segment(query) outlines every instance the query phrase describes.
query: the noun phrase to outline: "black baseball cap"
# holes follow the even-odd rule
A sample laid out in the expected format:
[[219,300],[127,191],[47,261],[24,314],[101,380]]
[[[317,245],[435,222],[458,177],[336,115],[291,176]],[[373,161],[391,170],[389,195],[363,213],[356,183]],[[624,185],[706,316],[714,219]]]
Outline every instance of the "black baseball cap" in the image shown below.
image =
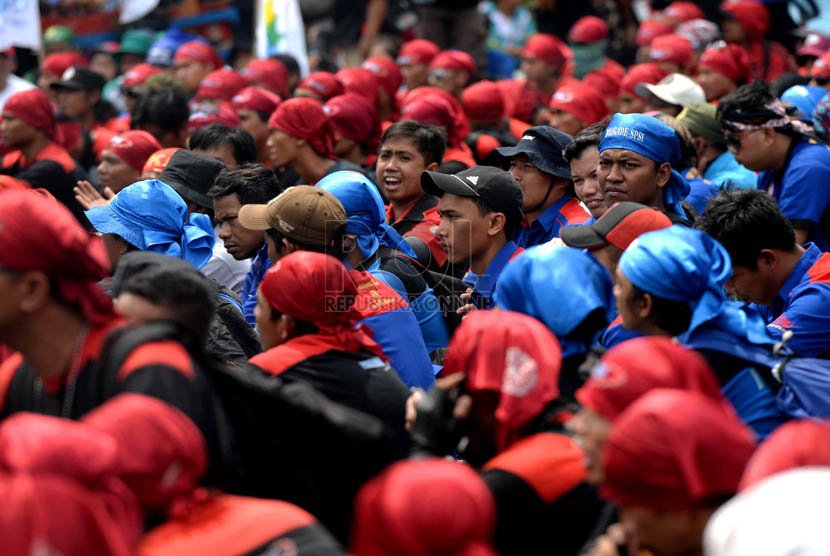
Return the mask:
[[506,158],[511,158],[524,153],[536,168],[548,174],[566,179],[571,179],[570,166],[564,157],[563,150],[573,140],[572,136],[548,125],[541,125],[527,129],[516,146],[496,148],[496,152]]
[[207,194],[208,190],[213,186],[216,176],[225,168],[224,164],[215,159],[185,149],[181,149],[173,154],[158,179],[171,187],[184,199],[209,209],[213,209],[213,202]]
[[76,66],[66,69],[61,78],[61,80],[50,85],[51,89],[66,89],[92,91],[95,90],[101,91],[106,84],[106,80],[102,75],[87,68],[79,66]]
[[476,166],[455,174],[448,174],[431,171],[426,171],[421,174],[421,185],[426,193],[441,197],[445,192],[460,196],[481,199],[484,203],[495,211],[504,213],[508,218],[517,221],[522,219],[523,196],[520,184],[506,171],[490,166]]
[[623,251],[638,237],[645,233],[670,227],[673,223],[664,213],[656,209],[635,202],[619,202],[610,207],[599,219],[589,225],[563,227],[560,231],[560,238],[567,246],[586,249],[594,249],[608,245],[613,245]]

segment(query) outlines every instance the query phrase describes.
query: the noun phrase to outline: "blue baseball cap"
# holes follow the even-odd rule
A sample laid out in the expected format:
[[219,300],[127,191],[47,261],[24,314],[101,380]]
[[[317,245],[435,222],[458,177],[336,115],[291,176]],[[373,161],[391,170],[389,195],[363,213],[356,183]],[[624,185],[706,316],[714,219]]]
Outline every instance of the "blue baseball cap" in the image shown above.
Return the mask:
[[551,175],[570,180],[571,178],[570,166],[565,159],[563,152],[565,148],[573,139],[570,135],[548,125],[541,125],[527,129],[517,144],[511,147],[501,147],[496,149],[497,153],[506,158],[512,158],[520,154],[526,155],[534,166],[541,171]]

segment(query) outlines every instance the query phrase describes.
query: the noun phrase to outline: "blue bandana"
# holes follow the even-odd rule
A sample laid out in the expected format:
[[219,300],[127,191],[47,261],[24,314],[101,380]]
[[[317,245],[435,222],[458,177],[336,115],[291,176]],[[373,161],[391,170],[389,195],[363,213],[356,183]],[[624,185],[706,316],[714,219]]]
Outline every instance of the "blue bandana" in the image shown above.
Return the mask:
[[[618,114],[614,115],[603,134],[599,147],[599,153],[609,149],[620,149],[632,151],[660,164],[666,163],[675,164],[681,159],[680,143],[674,130],[666,124],[653,117],[640,114]],[[672,169],[672,174],[664,189],[664,204],[667,209],[685,218],[685,214],[679,203],[690,193],[690,186],[678,171]]]
[[215,239],[210,218],[203,214],[191,214],[188,220],[186,204],[175,190],[159,180],[145,180],[133,184],[120,191],[108,205],[94,207],[85,213],[92,225],[98,232],[115,234],[137,248],[183,259],[200,269],[211,258]]
[[636,239],[623,254],[619,263],[620,270],[635,286],[658,297],[674,301],[688,302],[692,310],[692,317],[689,329],[683,336],[689,336],[698,328],[707,323],[719,329],[727,331],[754,344],[770,344],[770,338],[762,320],[742,310],[739,304],[727,301],[724,286],[732,274],[731,260],[725,248],[710,236],[700,231],[682,226],[673,226],[662,230],[645,234]]
[[415,259],[416,254],[400,234],[385,222],[385,214],[383,202],[374,183],[361,173],[352,171],[337,171],[323,178],[315,185],[333,194],[343,206],[347,214],[346,233],[355,235],[358,246],[365,260],[375,254],[380,246],[396,249]]
[[591,346],[582,341],[568,340],[568,336],[596,309],[601,309],[606,319],[600,334],[613,318],[614,297],[610,273],[592,256],[583,250],[546,243],[529,249],[507,264],[499,279],[499,285],[495,295],[496,305],[502,309],[524,313],[544,323],[558,338],[562,346],[564,358],[586,352]]

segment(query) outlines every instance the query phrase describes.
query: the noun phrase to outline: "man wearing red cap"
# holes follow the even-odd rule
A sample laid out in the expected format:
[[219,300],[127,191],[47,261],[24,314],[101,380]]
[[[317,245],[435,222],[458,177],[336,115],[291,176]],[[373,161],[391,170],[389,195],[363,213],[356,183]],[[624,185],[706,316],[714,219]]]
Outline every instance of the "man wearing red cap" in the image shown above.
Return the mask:
[[690,40],[675,34],[657,36],[652,42],[649,54],[650,61],[656,63],[665,71],[669,73],[681,73],[686,74],[690,72],[694,62],[694,53]]
[[295,97],[313,99],[320,103],[324,103],[329,99],[341,94],[345,92],[343,85],[339,82],[334,74],[324,71],[320,71],[311,73],[301,80],[295,91]]
[[564,73],[567,60],[564,50],[565,45],[553,36],[542,34],[537,34],[530,37],[526,43],[522,55],[521,70],[525,75],[529,83],[533,83],[546,99],[549,100],[559,85]]
[[475,72],[475,62],[469,54],[456,50],[448,50],[440,53],[433,59],[429,66],[429,83],[433,86],[445,90],[457,98],[460,98],[462,92]]
[[586,127],[599,121],[608,115],[606,102],[599,92],[582,83],[574,82],[559,87],[552,97],[549,106],[551,111],[550,122],[551,126],[563,132],[573,136]]
[[247,81],[238,73],[229,69],[222,68],[210,72],[200,83],[196,93],[195,100],[202,102],[206,101],[215,103],[224,102],[230,102],[237,93],[247,86]]
[[658,36],[667,35],[674,33],[674,27],[666,21],[647,20],[640,23],[637,32],[635,41],[638,48],[636,58],[637,63],[644,63],[649,61],[651,45],[652,41]]
[[85,179],[85,175],[65,149],[53,141],[55,134],[55,121],[53,107],[47,96],[41,90],[31,90],[18,93],[9,98],[3,109],[0,130],[5,146],[12,150],[5,155],[0,163],[0,174],[5,174],[27,182],[34,187],[44,188],[70,209],[80,222],[87,223],[82,208],[75,199],[73,189],[79,180]]
[[713,102],[734,91],[740,86],[749,82],[752,77],[747,53],[741,47],[735,44],[727,44],[722,42],[707,48],[702,54],[698,62],[698,71],[696,79],[697,83],[703,88],[707,102]]
[[288,86],[289,76],[287,68],[279,60],[271,59],[255,59],[250,61],[240,73],[245,80],[251,85],[257,86],[267,90],[283,98],[287,98],[289,94]]
[[2,112],[3,106],[7,99],[15,93],[35,88],[31,83],[13,74],[16,68],[16,57],[14,48],[9,48],[5,50],[0,50],[0,113]]
[[184,85],[189,94],[195,94],[201,82],[210,72],[222,68],[224,64],[217,52],[207,43],[200,41],[191,41],[183,44],[177,49],[173,59],[175,75]]
[[705,19],[705,15],[699,6],[692,2],[675,1],[668,5],[662,12],[664,19],[675,26],[681,23],[697,19]]
[[365,60],[361,67],[370,71],[375,75],[380,85],[379,94],[378,105],[381,121],[387,121],[392,119],[397,109],[396,102],[396,97],[403,81],[401,71],[392,59],[379,57],[370,57]]
[[644,63],[631,66],[621,82],[619,99],[619,112],[624,114],[641,113],[645,111],[646,99],[640,96],[637,92],[637,85],[641,83],[646,84],[656,84],[669,74],[655,63]]
[[624,75],[625,70],[620,64],[604,55],[608,46],[609,29],[608,24],[600,18],[595,16],[586,16],[577,20],[568,35],[568,40],[574,59],[574,76],[581,79],[590,72],[598,70],[606,71],[620,78]]
[[246,87],[234,96],[231,101],[233,107],[240,119],[239,127],[252,135],[257,147],[258,161],[270,165],[270,161],[267,148],[267,142],[270,131],[268,124],[269,117],[274,112],[281,102],[281,98],[272,92],[260,87]]
[[90,64],[85,57],[76,52],[56,52],[47,56],[40,65],[40,73],[37,82],[38,87],[46,93],[55,104],[57,102],[56,93],[51,89],[51,85],[60,80],[64,72],[71,67],[86,67]]
[[[514,146],[518,141],[518,137],[512,133],[514,127],[506,116],[506,102],[499,86],[494,81],[480,81],[464,89],[461,100],[464,111],[472,127],[472,131],[465,140],[466,145],[470,148],[477,163],[484,165],[498,167],[500,163],[500,156],[495,152],[495,148]],[[521,132],[527,129],[529,125],[516,122]]]
[[725,2],[720,6],[724,17],[722,24],[723,37],[725,41],[741,46],[747,51],[753,79],[764,80],[772,82],[781,75],[795,69],[795,64],[793,58],[783,45],[777,42],[766,40],[765,36],[770,28],[769,13],[764,3],[756,0],[741,0],[734,2]]
[[428,40],[422,39],[415,39],[404,43],[400,50],[396,62],[400,69],[403,81],[403,87],[408,91],[420,86],[427,85],[429,73],[429,65],[434,58],[438,55],[440,48],[434,43]]
[[367,156],[375,151],[380,134],[380,121],[377,109],[363,97],[354,93],[348,93],[329,99],[323,108],[335,131],[334,153],[338,158],[362,167],[367,167]]

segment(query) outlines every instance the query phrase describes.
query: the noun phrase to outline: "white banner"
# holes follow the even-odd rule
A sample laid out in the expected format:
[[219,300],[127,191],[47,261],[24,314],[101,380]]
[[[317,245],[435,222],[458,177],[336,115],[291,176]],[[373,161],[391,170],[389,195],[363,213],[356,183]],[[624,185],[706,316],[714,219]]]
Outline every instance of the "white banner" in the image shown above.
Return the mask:
[[120,13],[119,22],[122,24],[128,24],[138,20],[145,16],[155,9],[159,5],[159,0],[122,0],[120,8]]
[[41,39],[40,16],[38,0],[0,0],[0,50],[4,50],[12,46],[30,48],[34,50],[39,50],[41,45]]
[[304,25],[298,2],[298,0],[257,0],[256,39],[256,55],[260,58],[267,58],[277,53],[286,53],[295,57],[299,64],[302,75],[306,75],[308,71],[308,64]]

